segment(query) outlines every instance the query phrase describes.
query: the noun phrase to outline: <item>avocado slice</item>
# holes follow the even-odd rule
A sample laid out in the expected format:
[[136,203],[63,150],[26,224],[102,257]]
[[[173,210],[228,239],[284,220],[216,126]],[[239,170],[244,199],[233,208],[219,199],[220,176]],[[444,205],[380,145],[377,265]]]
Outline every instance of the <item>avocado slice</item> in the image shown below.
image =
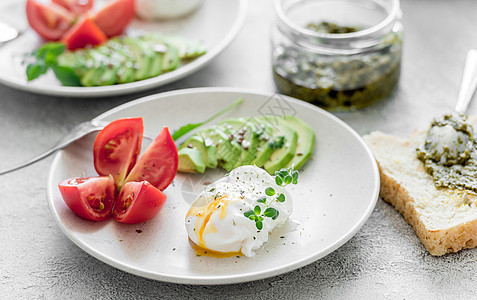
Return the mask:
[[212,128],[199,131],[198,133],[204,140],[206,144],[215,145],[217,149],[217,157],[218,165],[225,169],[225,170],[230,171],[234,168],[236,161],[240,158],[242,151],[242,147],[236,142],[230,139],[230,134],[227,134],[221,127],[217,126],[210,127]]
[[257,118],[250,118],[248,123],[252,123],[255,126],[259,141],[259,145],[257,146],[257,150],[255,159],[250,163],[257,166],[257,167],[261,167],[268,161],[274,150],[270,145],[269,142],[273,137],[273,128],[264,122],[260,122]]
[[283,143],[282,147],[275,149],[267,162],[265,162],[264,167],[268,173],[273,174],[277,171],[283,168],[291,161],[295,154],[297,144],[298,136],[297,132],[292,128],[279,120],[279,118],[273,117],[261,117],[259,119],[269,123],[269,124],[273,129],[273,139],[268,142],[279,146],[279,141],[282,139]]
[[185,147],[178,150],[178,160],[179,162],[178,167],[178,171],[182,172],[191,173],[203,173],[206,167],[202,158],[202,155],[200,151],[194,148]]
[[128,47],[133,54],[135,58],[135,63],[136,61],[135,68],[136,69],[135,78],[137,80],[142,80],[150,77],[150,72],[155,53],[152,48],[152,47],[149,43],[137,38],[124,37],[122,40],[123,44]]
[[203,138],[199,135],[195,134],[186,140],[180,147],[180,149],[187,147],[188,148],[197,149],[201,153],[202,159],[207,167],[212,168],[217,168],[217,148],[215,144],[210,143],[206,144]]
[[82,49],[80,50],[72,51],[68,51],[61,54],[58,58],[58,63],[60,66],[64,66],[69,67],[75,70],[76,74],[81,77],[84,75],[87,70],[87,65],[88,55],[86,51]]
[[113,61],[117,62],[119,65],[117,69],[117,83],[127,83],[135,81],[135,72],[136,74],[135,65],[135,57],[129,47],[125,47],[121,42],[121,40],[116,37],[109,40],[106,45],[110,48],[113,55]]
[[248,119],[242,118],[227,119],[214,126],[201,130],[190,137],[179,147],[179,151],[183,156],[179,163],[179,170],[186,172],[202,172],[207,167],[214,168],[219,166],[229,171],[239,166],[253,164],[259,167],[264,167],[268,173],[272,174],[281,169],[293,166],[297,170],[310,158],[314,149],[315,135],[313,131],[308,125],[298,118],[293,116],[283,117],[253,117]]
[[120,58],[121,54],[120,54],[113,49],[107,45],[102,45],[94,49],[89,50],[92,51],[97,51],[104,56],[102,63],[105,69],[102,75],[97,83],[98,86],[107,85],[112,85],[117,83],[117,76],[118,70],[120,66]]
[[180,59],[192,59],[202,55],[206,53],[207,49],[204,43],[197,40],[187,39],[181,36],[173,35],[151,34],[145,34],[142,38],[146,40],[161,44],[166,44],[170,45],[174,47],[178,50],[178,54]]
[[226,127],[230,131],[232,135],[234,140],[242,147],[242,152],[240,157],[236,163],[234,167],[238,167],[244,165],[250,165],[255,160],[258,146],[260,145],[259,134],[254,124],[249,122],[243,118],[239,118],[237,119],[230,119],[223,121],[219,124]]
[[177,48],[169,44],[167,46],[167,51],[165,52],[162,64],[162,68],[164,72],[166,72],[174,70],[178,68],[179,67],[180,59],[179,55],[178,50]]
[[86,86],[97,86],[104,73],[106,70],[104,60],[107,59],[103,54],[93,49],[88,49],[87,54],[86,64],[87,70],[80,79],[81,85]]
[[159,75],[163,73],[163,67],[164,53],[154,50],[154,55],[150,68],[149,77],[154,77]]
[[288,163],[285,167],[287,168],[292,166],[296,169],[299,169],[311,156],[313,152],[315,143],[315,134],[313,130],[304,122],[298,118],[294,116],[286,116],[280,120],[292,128],[298,133],[298,137],[296,149],[294,157]]
[[168,47],[164,42],[159,40],[152,35],[146,35],[141,37],[142,40],[151,45],[151,47],[154,53],[154,55],[150,68],[150,77],[154,77],[159,75],[163,73],[164,56],[168,49]]
[[221,166],[223,167],[228,171],[229,171],[239,166],[243,165],[243,155],[245,151],[238,139],[237,132],[232,126],[223,124],[216,126],[225,133],[228,138],[227,142],[231,144],[234,149],[238,149],[239,154],[235,159],[227,161],[227,167]]
[[178,52],[180,59],[192,59],[202,55],[206,53],[206,49],[205,44],[199,41],[186,39],[184,37],[171,35],[173,36],[164,36],[163,38],[166,43],[173,46],[178,49]]

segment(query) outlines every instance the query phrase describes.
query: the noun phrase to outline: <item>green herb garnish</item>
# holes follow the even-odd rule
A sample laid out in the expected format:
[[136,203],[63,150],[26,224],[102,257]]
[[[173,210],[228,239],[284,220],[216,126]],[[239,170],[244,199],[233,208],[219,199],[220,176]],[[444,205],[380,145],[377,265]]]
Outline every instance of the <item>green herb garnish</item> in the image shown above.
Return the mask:
[[276,137],[269,142],[269,147],[273,149],[276,149],[283,148],[285,141],[285,137],[283,136],[280,136]]
[[[261,230],[263,227],[263,223],[264,217],[272,218],[274,220],[278,219],[279,214],[278,210],[269,206],[275,201],[282,203],[287,199],[283,193],[277,194],[275,190],[271,187],[267,187],[265,190],[265,194],[270,197],[277,196],[268,200],[267,197],[260,198],[255,202],[265,205],[265,209],[262,213],[262,208],[258,204],[251,210],[244,212],[244,216],[251,220],[255,222],[257,230]],[[279,170],[275,172],[275,182],[280,186],[285,186],[289,184],[297,184],[298,178],[298,171],[294,170],[292,166],[291,168]]]
[[265,190],[265,194],[268,196],[272,196],[275,195],[275,190],[273,188],[269,187]]
[[65,50],[65,46],[63,43],[52,42],[46,43],[41,47],[32,52],[28,58],[34,60],[28,64],[26,71],[28,81],[31,81],[46,73],[50,68],[55,74],[55,75],[62,84],[66,86],[81,86],[79,77],[72,68],[65,66],[60,66],[58,63],[58,58]]
[[172,134],[173,141],[178,139],[189,132],[213,120],[229,110],[235,107],[244,101],[243,100],[242,98],[239,98],[230,105],[203,122],[197,123],[192,123],[185,125],[181,127]]

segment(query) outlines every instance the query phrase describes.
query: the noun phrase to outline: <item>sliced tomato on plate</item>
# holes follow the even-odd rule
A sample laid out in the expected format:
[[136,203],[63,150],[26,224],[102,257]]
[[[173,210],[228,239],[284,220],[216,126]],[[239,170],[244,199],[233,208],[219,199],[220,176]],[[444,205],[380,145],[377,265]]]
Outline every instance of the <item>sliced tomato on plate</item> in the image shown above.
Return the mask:
[[88,11],[92,8],[94,4],[94,0],[51,0],[52,3],[59,5],[65,8],[69,11],[76,15],[79,15]]
[[79,178],[81,177],[67,179],[59,183],[58,187],[63,198],[68,207],[77,215],[85,219],[95,221],[101,221],[110,218],[115,199],[115,185],[112,177],[102,176],[104,177],[91,177]]
[[117,221],[122,223],[133,224],[140,223],[151,219],[155,217],[161,209],[167,198],[165,194],[146,181],[140,182],[128,182],[122,187],[113,211],[113,218]]
[[164,127],[163,129],[142,155],[132,169],[126,179],[125,182],[136,181],[147,181],[157,188],[162,191],[167,188],[174,178],[177,172],[178,164],[178,156],[177,149],[173,140],[167,127]]
[[125,28],[135,16],[135,5],[134,0],[109,0],[103,8],[98,11],[93,17],[94,21],[103,32],[109,37],[121,34]]
[[26,4],[26,11],[27,19],[30,25],[39,35],[45,39],[54,41],[59,40],[75,21],[75,16],[65,8],[59,5],[51,3],[49,4],[44,4],[34,0],[28,0]]
[[[127,118],[113,121],[98,133],[93,148],[94,167],[101,177],[75,178],[65,180],[58,185],[62,196],[67,205],[79,216],[86,219],[98,221],[106,219],[112,214],[115,220],[124,223],[133,224],[142,222],[152,219],[159,212],[167,198],[162,191],[167,188],[176,175],[178,166],[178,156],[177,149],[167,127],[163,129],[138,160],[141,148],[143,132],[143,118]],[[115,191],[119,190],[119,194],[116,198]]]
[[106,41],[107,37],[95,23],[89,18],[82,18],[72,27],[66,32],[62,38],[62,42],[64,42],[66,46],[69,50],[73,50],[85,47],[89,45],[94,46],[99,45]]
[[94,166],[99,175],[107,176],[112,175],[120,188],[127,174],[133,167],[140,153],[143,133],[143,123],[142,118],[127,118],[117,120],[112,122],[99,132],[94,143],[93,150]]

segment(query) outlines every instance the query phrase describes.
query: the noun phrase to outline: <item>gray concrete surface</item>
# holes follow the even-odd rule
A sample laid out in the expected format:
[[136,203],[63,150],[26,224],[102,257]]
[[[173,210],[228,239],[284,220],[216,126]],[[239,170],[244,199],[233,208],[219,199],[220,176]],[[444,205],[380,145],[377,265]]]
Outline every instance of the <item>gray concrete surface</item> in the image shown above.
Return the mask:
[[[0,299],[67,299],[90,298],[98,299],[147,298],[222,298],[347,299],[426,299],[433,298],[468,299],[476,296],[477,249],[467,250],[442,257],[432,257],[426,252],[411,228],[391,206],[380,200],[367,223],[348,243],[324,258],[298,270],[279,276],[259,281],[227,286],[190,286],[153,281],[122,272],[91,257],[75,245],[60,231],[52,217],[46,203],[46,181],[52,156],[29,167],[0,177]],[[399,87],[389,99],[361,111],[338,115],[361,134],[377,129],[404,136],[415,128],[424,127],[432,117],[451,110],[458,94],[466,50],[477,47],[477,1],[423,0],[403,0],[402,4],[405,38],[402,75]],[[33,155],[52,144],[77,123],[91,118],[113,107],[144,95],[176,89],[207,86],[229,86],[271,91],[275,89],[272,81],[269,58],[269,26],[273,13],[271,0],[254,0],[250,2],[245,24],[238,37],[216,60],[199,72],[174,84],[139,94],[103,99],[80,99],[56,98],[31,94],[0,86],[0,168]],[[471,115],[477,113],[475,100],[468,111]]]

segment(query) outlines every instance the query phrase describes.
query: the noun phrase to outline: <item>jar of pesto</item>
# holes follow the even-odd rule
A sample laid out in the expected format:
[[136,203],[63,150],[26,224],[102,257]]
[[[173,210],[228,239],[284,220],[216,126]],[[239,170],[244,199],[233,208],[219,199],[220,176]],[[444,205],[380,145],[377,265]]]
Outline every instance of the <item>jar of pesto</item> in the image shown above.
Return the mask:
[[402,48],[402,27],[399,0],[275,0],[276,20],[271,33],[273,78],[280,93],[295,97],[333,111],[344,111],[363,107],[387,97],[394,89],[399,80]]

